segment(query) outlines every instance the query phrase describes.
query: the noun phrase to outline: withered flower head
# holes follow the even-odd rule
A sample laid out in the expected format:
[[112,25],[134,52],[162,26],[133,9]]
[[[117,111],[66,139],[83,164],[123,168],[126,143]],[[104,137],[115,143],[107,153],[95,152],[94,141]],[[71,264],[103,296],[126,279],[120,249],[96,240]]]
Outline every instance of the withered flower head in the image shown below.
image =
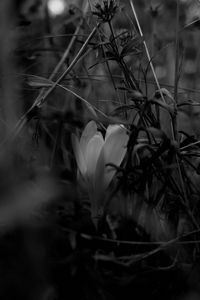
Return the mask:
[[116,12],[118,8],[118,4],[117,6],[116,0],[104,0],[102,4],[97,3],[95,6],[96,11],[93,12],[94,15],[98,16],[98,18],[102,20],[104,22],[110,22],[116,13]]

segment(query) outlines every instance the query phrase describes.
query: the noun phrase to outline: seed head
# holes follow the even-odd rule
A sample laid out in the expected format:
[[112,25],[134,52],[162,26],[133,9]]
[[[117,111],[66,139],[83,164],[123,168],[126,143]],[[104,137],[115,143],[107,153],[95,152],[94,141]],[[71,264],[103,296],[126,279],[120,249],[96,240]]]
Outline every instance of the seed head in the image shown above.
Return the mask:
[[97,3],[95,6],[95,10],[96,9],[93,13],[95,15],[104,22],[110,22],[116,13],[118,8],[118,6],[115,0],[104,0],[102,4]]

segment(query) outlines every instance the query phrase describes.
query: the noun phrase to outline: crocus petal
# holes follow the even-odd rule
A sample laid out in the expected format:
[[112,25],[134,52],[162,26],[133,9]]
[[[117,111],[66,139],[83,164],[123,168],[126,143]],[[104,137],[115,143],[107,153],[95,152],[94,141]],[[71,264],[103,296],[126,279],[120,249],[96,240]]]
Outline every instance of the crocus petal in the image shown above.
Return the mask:
[[129,138],[126,131],[124,127],[118,126],[118,128],[115,127],[115,130],[112,130],[112,131],[107,138],[102,149],[97,163],[95,175],[95,189],[100,190],[101,189],[105,190],[108,186],[113,178],[113,177],[116,172],[116,171],[113,167],[107,166],[105,165],[111,163],[119,167],[124,157],[126,152],[126,148],[128,141]]
[[76,160],[77,164],[78,167],[82,175],[85,176],[86,172],[87,172],[87,168],[84,156],[82,150],[80,146],[80,143],[76,135],[72,133],[71,139],[72,143],[72,145]]
[[101,150],[104,144],[104,140],[101,133],[96,133],[90,140],[87,145],[85,156],[85,159],[87,167],[87,173],[88,177],[93,179],[94,178],[97,161],[99,157]]
[[105,142],[110,135],[111,134],[115,132],[116,131],[118,131],[119,127],[124,128],[125,131],[125,127],[122,125],[117,124],[113,125],[109,125],[107,128],[105,138]]
[[87,145],[88,143],[91,139],[97,132],[97,126],[95,122],[94,121],[90,121],[86,126],[83,131],[82,136],[81,134],[80,145],[81,149],[84,156],[85,156]]

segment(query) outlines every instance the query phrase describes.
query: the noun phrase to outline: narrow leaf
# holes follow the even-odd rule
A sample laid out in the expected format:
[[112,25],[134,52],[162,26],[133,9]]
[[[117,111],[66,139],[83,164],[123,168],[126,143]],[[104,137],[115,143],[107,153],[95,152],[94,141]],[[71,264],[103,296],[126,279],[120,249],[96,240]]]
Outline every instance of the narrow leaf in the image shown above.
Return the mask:
[[38,88],[43,87],[48,87],[52,86],[52,82],[49,80],[45,78],[37,76],[36,78],[36,76],[34,77],[31,76],[32,78],[28,80],[28,84],[29,86]]

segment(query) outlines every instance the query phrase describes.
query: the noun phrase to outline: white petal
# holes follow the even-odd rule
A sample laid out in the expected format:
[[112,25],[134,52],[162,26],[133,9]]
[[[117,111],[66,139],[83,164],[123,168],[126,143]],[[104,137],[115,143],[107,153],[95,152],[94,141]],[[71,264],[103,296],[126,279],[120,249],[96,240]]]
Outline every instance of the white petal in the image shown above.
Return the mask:
[[99,155],[98,160],[96,166],[94,178],[94,195],[93,200],[95,203],[95,205],[98,209],[103,204],[103,200],[105,195],[105,187],[104,189],[105,183],[104,184],[105,178],[105,165],[104,150],[104,146],[103,146]]
[[87,171],[87,169],[85,159],[81,149],[80,143],[76,135],[72,133],[71,140],[72,141],[72,145],[76,160],[77,164],[78,167],[82,175],[85,176],[85,175]]
[[124,130],[125,131],[126,131],[125,127],[122,125],[116,124],[114,125],[110,125],[108,126],[106,131],[105,140],[107,140],[107,139],[110,135],[111,134],[119,130],[119,128],[123,128]]
[[101,133],[96,133],[90,140],[87,145],[85,156],[85,158],[87,169],[87,173],[88,177],[94,179],[95,172],[97,161],[99,157],[101,150],[104,144],[104,140]]
[[87,145],[88,143],[91,139],[97,132],[97,126],[95,122],[94,121],[90,121],[86,126],[83,131],[82,136],[81,134],[80,145],[81,149],[84,156],[85,156]]
[[106,165],[106,164],[111,163],[119,167],[124,157],[126,152],[126,148],[128,141],[129,138],[124,127],[117,126],[119,127],[117,128],[110,133],[105,142],[98,159],[95,175],[95,189],[97,189],[97,192],[100,193],[107,188],[116,172],[116,171],[113,167],[107,166]]

